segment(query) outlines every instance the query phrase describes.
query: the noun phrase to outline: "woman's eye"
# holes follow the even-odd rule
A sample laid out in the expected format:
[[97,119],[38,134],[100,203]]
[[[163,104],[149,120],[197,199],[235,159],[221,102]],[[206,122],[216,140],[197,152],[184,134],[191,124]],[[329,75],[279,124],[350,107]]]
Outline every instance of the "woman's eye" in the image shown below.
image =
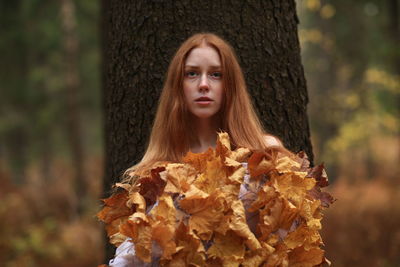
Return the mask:
[[194,71],[189,71],[184,74],[188,77],[196,77],[197,75],[198,74]]
[[212,72],[211,75],[213,78],[221,78],[222,77],[222,73],[220,72]]

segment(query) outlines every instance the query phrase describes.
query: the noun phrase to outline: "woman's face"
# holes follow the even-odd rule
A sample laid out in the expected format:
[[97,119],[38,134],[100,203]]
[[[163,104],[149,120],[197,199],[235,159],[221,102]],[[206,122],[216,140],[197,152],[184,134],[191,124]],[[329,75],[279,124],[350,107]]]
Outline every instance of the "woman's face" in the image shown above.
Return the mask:
[[202,119],[212,118],[220,109],[223,97],[222,68],[220,58],[217,50],[209,46],[201,46],[193,49],[189,54],[185,62],[185,69],[184,74],[183,87],[186,103],[190,112],[195,116]]

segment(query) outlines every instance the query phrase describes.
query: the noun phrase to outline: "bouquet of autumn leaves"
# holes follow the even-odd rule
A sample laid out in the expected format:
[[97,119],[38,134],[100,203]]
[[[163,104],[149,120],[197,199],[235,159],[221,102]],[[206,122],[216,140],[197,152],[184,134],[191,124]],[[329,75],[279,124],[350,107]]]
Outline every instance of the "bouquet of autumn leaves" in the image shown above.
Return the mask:
[[321,248],[323,244],[319,231],[321,227],[322,210],[335,200],[327,193],[319,189],[329,184],[322,164],[311,169],[304,153],[296,155],[273,149],[261,151],[251,151],[245,147],[231,151],[228,133],[219,133],[216,148],[200,154],[188,153],[183,159],[183,163],[161,163],[143,176],[128,184],[115,184],[120,189],[110,197],[104,200],[104,207],[97,215],[99,219],[106,223],[106,229],[111,243],[117,246],[128,238],[133,242],[136,256],[144,262],[154,261],[155,247],[159,255],[157,259],[160,266],[316,266],[328,263]]

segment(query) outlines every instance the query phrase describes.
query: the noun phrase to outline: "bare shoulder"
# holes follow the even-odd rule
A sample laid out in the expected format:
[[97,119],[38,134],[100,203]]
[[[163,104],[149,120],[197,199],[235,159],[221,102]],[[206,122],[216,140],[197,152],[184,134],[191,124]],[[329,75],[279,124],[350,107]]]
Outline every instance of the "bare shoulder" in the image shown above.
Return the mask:
[[264,134],[264,139],[267,146],[278,146],[283,147],[283,145],[281,141],[277,138],[271,135],[266,134],[265,136]]

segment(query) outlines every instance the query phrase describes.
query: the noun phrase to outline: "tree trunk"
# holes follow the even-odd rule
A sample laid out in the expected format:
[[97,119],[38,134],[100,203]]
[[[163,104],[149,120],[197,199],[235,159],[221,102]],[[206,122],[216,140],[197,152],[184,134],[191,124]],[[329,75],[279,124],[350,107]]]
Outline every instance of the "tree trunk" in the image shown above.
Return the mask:
[[[389,30],[390,38],[392,39],[394,48],[395,47],[400,48],[400,17],[399,12],[400,14],[399,7],[400,9],[399,1],[397,0],[388,0],[389,14]],[[400,75],[400,60],[399,52],[396,53],[397,56],[393,57],[393,68],[396,75]]]
[[103,84],[104,96],[106,153],[104,182],[105,194],[108,194],[111,185],[117,181],[124,170],[140,160],[145,149],[154,117],[168,64],[179,45],[192,34],[200,32],[213,32],[227,40],[234,47],[244,72],[249,90],[260,117],[267,131],[281,138],[287,148],[296,152],[304,149],[312,162],[313,156],[306,110],[308,99],[303,68],[301,63],[299,42],[297,32],[298,19],[294,0],[246,1],[237,0],[225,1],[165,1],[161,0],[145,1],[111,1],[103,0]]
[[64,42],[65,86],[67,126],[68,135],[72,154],[72,162],[75,170],[74,185],[75,191],[77,198],[77,215],[83,212],[86,201],[87,188],[84,172],[84,150],[82,140],[79,95],[80,80],[78,70],[78,39],[76,26],[75,7],[73,0],[61,0],[61,20]]

